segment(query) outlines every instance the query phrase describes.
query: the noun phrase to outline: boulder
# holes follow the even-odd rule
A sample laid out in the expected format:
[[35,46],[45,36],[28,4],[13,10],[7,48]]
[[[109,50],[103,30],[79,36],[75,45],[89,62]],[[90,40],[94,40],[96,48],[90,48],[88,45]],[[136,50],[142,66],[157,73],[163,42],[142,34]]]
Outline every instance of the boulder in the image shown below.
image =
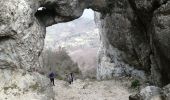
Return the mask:
[[129,100],[164,100],[161,93],[161,88],[153,86],[148,86],[143,89],[137,94],[129,96]]
[[165,88],[164,86],[162,91],[164,99],[165,100],[170,100],[170,84],[166,85]]

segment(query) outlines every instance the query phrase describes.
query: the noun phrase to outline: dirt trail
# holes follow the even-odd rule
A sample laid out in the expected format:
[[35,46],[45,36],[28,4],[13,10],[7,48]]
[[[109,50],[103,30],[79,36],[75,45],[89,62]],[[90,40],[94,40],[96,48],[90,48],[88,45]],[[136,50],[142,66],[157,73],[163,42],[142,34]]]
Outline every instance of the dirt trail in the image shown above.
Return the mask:
[[78,80],[74,81],[74,83],[70,85],[64,81],[58,80],[56,80],[55,85],[53,88],[55,92],[55,100],[128,100],[129,95],[131,94],[128,90],[124,85],[123,86],[121,81],[110,80],[108,81],[94,81],[84,80],[86,81]]

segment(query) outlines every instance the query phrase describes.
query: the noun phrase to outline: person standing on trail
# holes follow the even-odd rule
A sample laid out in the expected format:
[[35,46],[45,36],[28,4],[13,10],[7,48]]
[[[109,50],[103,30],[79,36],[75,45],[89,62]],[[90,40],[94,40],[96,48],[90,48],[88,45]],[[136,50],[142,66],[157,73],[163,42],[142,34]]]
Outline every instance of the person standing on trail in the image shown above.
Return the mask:
[[51,72],[49,75],[50,80],[53,85],[54,86],[55,86],[54,81],[54,79],[56,75],[55,76],[54,72]]
[[74,78],[73,73],[70,73],[68,76],[68,81],[71,85],[73,82]]

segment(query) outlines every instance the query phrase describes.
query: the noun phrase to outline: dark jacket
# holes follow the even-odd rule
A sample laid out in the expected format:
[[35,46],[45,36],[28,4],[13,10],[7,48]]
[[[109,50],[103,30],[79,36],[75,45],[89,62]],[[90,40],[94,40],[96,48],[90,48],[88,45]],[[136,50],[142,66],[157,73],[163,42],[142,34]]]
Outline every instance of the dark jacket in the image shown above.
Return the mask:
[[52,72],[51,72],[48,77],[51,78],[55,78],[56,75]]

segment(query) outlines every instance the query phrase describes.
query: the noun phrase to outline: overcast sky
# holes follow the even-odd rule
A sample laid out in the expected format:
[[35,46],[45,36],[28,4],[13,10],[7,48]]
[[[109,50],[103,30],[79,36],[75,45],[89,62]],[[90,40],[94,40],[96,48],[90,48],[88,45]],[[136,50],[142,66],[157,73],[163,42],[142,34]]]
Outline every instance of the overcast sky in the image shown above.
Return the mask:
[[84,21],[91,20],[95,21],[94,20],[94,11],[91,9],[85,9],[82,16],[78,19],[75,19],[75,20],[63,23],[60,23],[47,27],[47,34],[50,33],[52,33],[56,31],[57,30],[59,30],[59,28],[65,28],[62,26],[66,25],[70,25],[71,28],[71,25],[75,25],[71,23],[73,23],[79,21],[77,22],[81,22],[78,24],[82,24],[82,23],[81,19],[82,21],[82,17]]
[[92,19],[94,19],[94,11],[90,9],[85,9],[83,15],[81,17]]
[[56,24],[49,27],[47,27],[46,41],[47,46],[48,45],[60,40],[61,40],[70,36],[70,37],[76,35],[74,34],[79,34],[81,33],[86,35],[86,33],[91,32],[96,33],[94,32],[96,28],[94,21],[94,11],[90,9],[85,9],[83,15],[79,18],[69,22],[61,23]]

